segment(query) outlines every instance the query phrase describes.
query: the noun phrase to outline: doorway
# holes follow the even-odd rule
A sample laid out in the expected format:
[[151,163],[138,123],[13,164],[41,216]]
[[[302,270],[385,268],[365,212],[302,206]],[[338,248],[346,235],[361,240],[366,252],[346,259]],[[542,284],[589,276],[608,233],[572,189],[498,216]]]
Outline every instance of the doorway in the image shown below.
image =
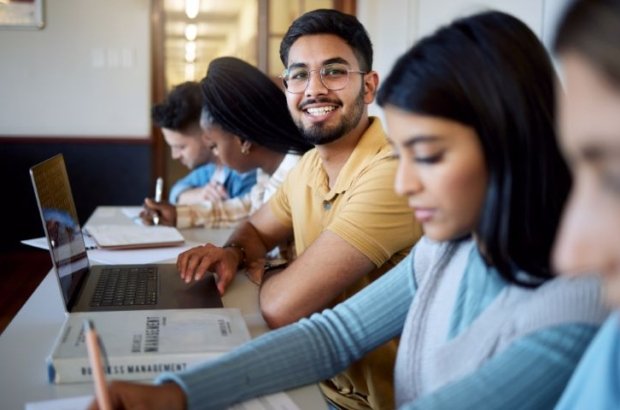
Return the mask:
[[[253,64],[276,81],[283,68],[279,58],[279,44],[291,22],[305,12],[321,8],[333,8],[349,14],[356,14],[356,0],[228,0],[224,2],[220,0],[152,0],[151,18],[152,92],[152,104],[162,101],[171,88],[184,81],[201,81],[211,59],[222,56],[235,56]],[[153,182],[158,175],[164,175],[167,187],[189,171],[181,164],[171,159],[170,152],[158,127],[152,127]]]

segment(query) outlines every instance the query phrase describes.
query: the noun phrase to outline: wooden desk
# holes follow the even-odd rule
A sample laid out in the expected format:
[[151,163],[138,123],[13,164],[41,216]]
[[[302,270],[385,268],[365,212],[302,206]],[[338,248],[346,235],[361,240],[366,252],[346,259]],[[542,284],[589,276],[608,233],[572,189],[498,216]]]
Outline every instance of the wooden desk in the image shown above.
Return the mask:
[[[93,394],[92,383],[82,383],[55,385],[48,383],[45,360],[65,318],[65,312],[59,288],[54,274],[51,270],[0,337],[0,408],[8,410],[22,410],[27,402]],[[269,330],[258,311],[258,294],[255,286],[243,275],[238,275],[223,298],[224,307],[239,307],[248,325],[251,335],[255,337]],[[317,386],[312,385],[287,392],[301,409],[326,409],[326,404]],[[182,231],[186,240],[222,244],[232,230],[191,229]],[[131,223],[118,207],[98,207],[88,223]]]

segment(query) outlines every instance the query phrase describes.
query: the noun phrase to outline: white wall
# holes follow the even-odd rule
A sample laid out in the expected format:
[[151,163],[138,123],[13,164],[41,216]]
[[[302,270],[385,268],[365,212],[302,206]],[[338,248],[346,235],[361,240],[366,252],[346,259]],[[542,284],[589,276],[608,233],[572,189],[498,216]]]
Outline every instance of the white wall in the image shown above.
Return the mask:
[[[392,66],[399,56],[413,44],[416,27],[415,21],[417,1],[411,0],[357,0],[357,17],[365,27],[373,44],[374,57],[373,67],[379,74],[379,82],[389,73]],[[383,118],[382,111],[376,104],[372,104],[369,109],[370,114]]]
[[[398,57],[406,51],[417,39],[434,31],[440,26],[448,23],[453,19],[487,9],[496,9],[510,13],[522,19],[543,41],[546,46],[550,46],[558,19],[569,0],[357,0],[357,17],[366,28],[374,45],[374,67],[379,73],[380,79],[385,77]],[[380,108],[374,104],[369,108],[372,115],[383,116]]]
[[45,27],[41,30],[0,30],[0,136],[14,135],[63,136],[99,136],[148,138],[150,134],[150,43],[149,0],[46,0],[45,5]]
[[[46,0],[45,5],[45,26],[43,30],[27,31],[0,30],[0,136],[12,135],[122,137],[148,138],[150,131],[150,51],[149,0]],[[383,79],[395,61],[416,39],[455,17],[479,9],[483,5],[500,8],[524,19],[547,44],[551,41],[558,16],[568,0],[357,0],[358,17],[368,30],[375,49],[375,68]],[[380,109],[373,105],[370,110],[373,115],[382,115]]]

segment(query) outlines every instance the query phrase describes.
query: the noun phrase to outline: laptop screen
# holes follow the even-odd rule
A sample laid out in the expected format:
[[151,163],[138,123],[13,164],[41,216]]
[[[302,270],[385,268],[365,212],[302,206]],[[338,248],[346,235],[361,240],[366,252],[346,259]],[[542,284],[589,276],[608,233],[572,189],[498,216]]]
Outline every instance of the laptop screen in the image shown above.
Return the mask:
[[78,220],[63,156],[59,154],[32,167],[30,173],[50,251],[51,258],[61,286],[66,308],[69,308],[74,301],[81,282],[88,270],[89,266],[83,234]]

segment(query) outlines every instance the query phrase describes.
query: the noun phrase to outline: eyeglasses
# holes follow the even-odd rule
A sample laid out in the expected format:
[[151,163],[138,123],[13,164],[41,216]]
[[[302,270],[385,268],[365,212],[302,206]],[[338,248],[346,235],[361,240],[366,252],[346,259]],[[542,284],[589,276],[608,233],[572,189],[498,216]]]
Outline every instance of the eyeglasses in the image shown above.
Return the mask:
[[321,83],[329,90],[336,91],[344,89],[347,85],[349,81],[349,73],[368,74],[363,71],[350,70],[347,65],[338,63],[324,65],[319,69],[312,70],[302,67],[296,67],[284,70],[281,76],[285,89],[291,93],[303,93],[308,86],[311,73],[317,71],[319,72]]

